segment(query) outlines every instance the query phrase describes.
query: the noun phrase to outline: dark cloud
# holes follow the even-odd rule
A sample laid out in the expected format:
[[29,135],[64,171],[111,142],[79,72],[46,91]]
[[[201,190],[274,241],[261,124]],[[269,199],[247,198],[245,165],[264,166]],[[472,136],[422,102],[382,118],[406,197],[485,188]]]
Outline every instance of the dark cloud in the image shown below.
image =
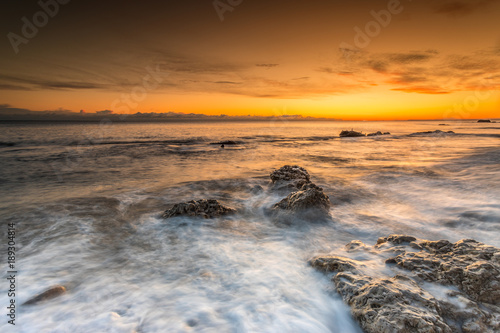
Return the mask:
[[464,0],[460,1],[449,1],[445,3],[441,4],[435,6],[435,12],[439,14],[443,14],[453,16],[460,16],[467,15],[477,10],[485,7],[496,0]]
[[261,67],[271,68],[279,66],[279,64],[269,63],[263,63],[261,64],[257,64],[254,66]]
[[388,56],[389,60],[396,63],[403,64],[409,64],[417,62],[423,62],[428,60],[432,58],[434,56],[430,54],[420,53],[398,53],[396,54],[392,54]]
[[388,65],[386,62],[380,61],[369,61],[368,66],[373,70],[380,73],[386,73],[388,69]]
[[87,82],[65,81],[53,81],[45,80],[29,77],[17,77],[8,75],[4,75],[0,74],[0,87],[6,90],[29,90],[52,89],[60,89],[64,90],[69,89],[73,90],[82,89],[101,89],[105,87],[103,85]]
[[320,67],[322,68],[318,68],[317,71],[330,74],[334,74],[335,72],[332,68],[328,67]]
[[220,84],[242,84],[241,82],[227,81],[216,81],[213,83]]

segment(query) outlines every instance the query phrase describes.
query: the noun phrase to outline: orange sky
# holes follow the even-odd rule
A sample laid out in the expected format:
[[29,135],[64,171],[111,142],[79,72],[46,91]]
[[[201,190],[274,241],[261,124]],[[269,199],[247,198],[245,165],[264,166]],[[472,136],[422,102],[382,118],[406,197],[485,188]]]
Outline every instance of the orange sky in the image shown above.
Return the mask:
[[1,5],[3,42],[0,54],[0,105],[33,110],[65,110],[94,112],[107,109],[119,113],[152,112],[174,112],[239,115],[268,115],[297,114],[351,120],[403,119],[495,118],[500,116],[500,33],[498,27],[500,0],[465,1],[431,0],[411,1],[354,1],[344,4],[333,1],[316,0],[311,2],[297,1],[243,1],[231,11],[217,12],[211,1],[204,3],[192,1],[173,4],[145,1],[140,4],[101,3],[96,1],[74,2],[59,6],[57,13],[39,28],[36,35],[17,45],[13,42],[14,34],[23,39],[23,16],[31,21],[40,8],[38,4]]

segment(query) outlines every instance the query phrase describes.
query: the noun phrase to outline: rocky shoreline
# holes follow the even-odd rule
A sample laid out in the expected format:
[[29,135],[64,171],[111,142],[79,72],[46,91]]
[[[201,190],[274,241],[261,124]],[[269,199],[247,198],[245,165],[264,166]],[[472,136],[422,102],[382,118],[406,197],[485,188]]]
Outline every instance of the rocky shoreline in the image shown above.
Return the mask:
[[[392,235],[378,239],[376,245],[370,246],[358,240],[350,241],[340,253],[348,253],[344,256],[333,254],[319,255],[308,261],[314,269],[330,275],[336,290],[351,310],[351,314],[365,332],[370,333],[414,332],[423,333],[465,333],[500,332],[500,249],[470,239],[466,239],[453,243],[446,240],[430,241],[406,235]],[[286,165],[270,173],[267,187],[256,185],[249,191],[253,195],[270,194],[274,201],[277,195],[283,198],[263,209],[273,223],[291,225],[293,221],[306,222],[331,221],[330,210],[332,203],[321,187],[312,182],[308,170],[296,165]],[[213,199],[200,199],[175,204],[159,216],[165,220],[182,216],[209,219],[216,219],[239,214],[238,210]],[[55,286],[23,303],[26,305],[36,305],[67,293],[65,286]],[[445,132],[435,131],[430,134],[441,134]]]
[[376,276],[362,261],[333,255],[318,256],[310,260],[311,266],[326,273],[334,273],[332,279],[337,291],[351,308],[351,312],[364,331],[369,333],[390,332],[460,332],[467,333],[500,332],[500,249],[472,240],[463,240],[453,243],[445,240],[430,241],[404,235],[392,235],[379,239],[375,246],[370,247],[359,241],[354,241],[346,245],[346,251],[355,254],[369,253],[378,257],[379,261],[389,266],[394,275],[385,277]]

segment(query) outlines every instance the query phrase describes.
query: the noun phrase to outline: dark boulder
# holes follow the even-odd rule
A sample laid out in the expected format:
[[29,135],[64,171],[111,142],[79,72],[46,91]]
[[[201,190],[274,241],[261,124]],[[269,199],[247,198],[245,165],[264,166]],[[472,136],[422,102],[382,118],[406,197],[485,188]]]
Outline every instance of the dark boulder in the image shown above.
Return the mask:
[[364,137],[365,135],[364,133],[355,131],[353,130],[342,130],[340,134],[338,135],[341,137]]
[[171,208],[167,210],[163,213],[161,217],[166,219],[171,218],[177,216],[188,216],[210,218],[218,217],[226,215],[235,213],[237,211],[235,209],[227,207],[219,203],[216,199],[211,199],[207,200],[204,199],[196,201],[193,200],[188,202],[176,204]]
[[368,136],[375,136],[390,135],[390,132],[384,132],[378,131],[374,133],[370,133],[366,135]]
[[58,285],[50,288],[42,293],[35,296],[31,298],[22,305],[35,305],[42,302],[55,298],[65,293],[67,289],[63,286]]

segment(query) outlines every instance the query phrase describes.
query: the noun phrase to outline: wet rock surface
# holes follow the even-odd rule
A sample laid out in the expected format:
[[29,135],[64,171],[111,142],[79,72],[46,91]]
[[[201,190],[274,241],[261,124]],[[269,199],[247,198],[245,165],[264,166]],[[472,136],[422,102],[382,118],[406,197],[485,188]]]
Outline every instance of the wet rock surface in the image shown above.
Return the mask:
[[207,200],[204,199],[196,201],[193,200],[188,202],[176,204],[171,208],[167,210],[163,213],[161,217],[166,219],[178,216],[186,216],[210,218],[218,217],[235,213],[237,211],[232,208],[224,206],[215,199],[211,199]]
[[274,204],[269,210],[276,222],[284,222],[292,217],[298,217],[302,219],[311,220],[318,219],[322,220],[329,217],[329,209],[331,204],[329,198],[323,191],[323,189],[310,181],[310,176],[306,169],[298,166],[291,166],[287,165],[274,171],[270,174],[273,190],[289,190],[293,191],[280,201]]
[[375,273],[361,261],[337,256],[319,256],[310,260],[310,264],[320,271],[336,273],[332,279],[337,291],[351,308],[352,315],[358,321],[365,332],[458,332],[463,333],[500,332],[500,249],[471,240],[463,240],[452,244],[446,240],[428,241],[405,235],[392,235],[380,239],[373,248],[355,240],[346,246],[347,251],[357,255],[371,253],[381,262],[385,261],[394,276],[386,276]]
[[365,135],[364,133],[355,131],[353,130],[342,130],[340,134],[338,135],[341,137],[364,137]]
[[323,189],[312,183],[307,183],[302,186],[299,190],[291,193],[285,198],[280,201],[273,206],[273,209],[278,210],[286,210],[294,212],[307,209],[317,209],[327,213],[330,206],[329,198],[325,193],[324,195]]
[[24,303],[22,304],[25,305],[35,305],[42,302],[55,298],[65,293],[67,289],[63,286],[58,285],[50,288],[42,293],[35,296],[30,299]]

